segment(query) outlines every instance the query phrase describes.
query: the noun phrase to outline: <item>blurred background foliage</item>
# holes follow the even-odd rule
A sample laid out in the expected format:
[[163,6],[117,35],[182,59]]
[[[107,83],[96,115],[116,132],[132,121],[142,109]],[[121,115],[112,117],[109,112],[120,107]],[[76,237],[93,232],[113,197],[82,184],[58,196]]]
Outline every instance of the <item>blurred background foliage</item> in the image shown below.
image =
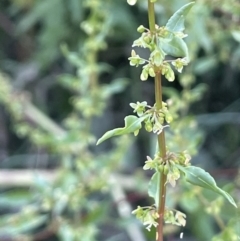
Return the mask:
[[[155,147],[154,138],[143,132],[134,142],[129,137],[95,147],[96,138],[112,127],[122,126],[124,116],[130,113],[129,102],[146,101],[154,103],[154,91],[152,79],[142,84],[139,80],[140,69],[130,68],[128,60],[132,42],[138,35],[135,29],[141,24],[147,26],[147,0],[138,0],[137,7],[129,7],[125,0],[14,0],[8,1],[2,0],[0,4],[0,86],[1,118],[0,147],[0,162],[1,170],[21,169],[34,171],[35,178],[30,186],[1,184],[0,211],[1,216],[0,229],[0,240],[110,240],[138,240],[133,228],[129,231],[130,223],[137,224],[133,217],[116,212],[123,198],[135,208],[138,203],[151,203],[144,194],[147,177],[142,176],[141,168],[149,149]],[[183,120],[174,123],[176,132],[174,141],[172,133],[168,133],[168,144],[171,149],[188,149],[194,156],[193,160],[194,164],[204,167],[219,181],[220,187],[230,182],[226,187],[238,202],[240,181],[238,170],[240,159],[240,81],[240,4],[238,0],[198,0],[187,18],[187,38],[192,62],[173,84],[164,82],[166,99],[173,109]],[[168,205],[178,206],[187,213],[187,226],[184,230],[184,240],[201,241],[206,240],[223,241],[235,241],[240,235],[239,214],[216,196],[198,189],[190,189],[184,184],[178,189],[169,191],[170,200]],[[158,25],[164,25],[173,12],[190,1],[184,0],[159,0],[156,5]],[[178,240],[180,230],[175,230],[171,226],[166,228],[167,240]],[[127,188],[126,195],[116,200],[116,192],[120,186]],[[38,170],[49,170],[52,175],[50,180],[38,174]],[[155,235],[144,231],[143,240],[152,240]],[[116,180],[117,173],[125,175]]]

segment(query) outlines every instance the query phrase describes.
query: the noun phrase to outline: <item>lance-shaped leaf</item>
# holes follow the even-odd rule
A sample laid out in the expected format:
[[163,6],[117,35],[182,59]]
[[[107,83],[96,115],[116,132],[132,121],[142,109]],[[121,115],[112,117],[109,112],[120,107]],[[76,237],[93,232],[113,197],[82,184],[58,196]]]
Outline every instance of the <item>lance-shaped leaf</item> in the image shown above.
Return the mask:
[[107,132],[98,140],[97,145],[110,138],[114,136],[128,134],[133,133],[138,130],[141,129],[142,125],[141,123],[147,118],[148,118],[148,115],[146,115],[140,118],[136,116],[131,115],[126,117],[125,117],[124,121],[125,123],[125,127],[121,128],[117,128],[109,131]]
[[160,187],[159,189],[160,178],[161,174],[159,172],[155,172],[157,173],[154,173],[149,183],[148,190],[148,195],[151,197],[155,200],[155,205],[158,209],[159,201],[159,197]]
[[166,25],[166,29],[167,29],[172,32],[181,32],[185,29],[184,24],[184,18],[192,7],[194,3],[195,2],[192,2],[185,5],[172,15],[172,16],[168,21]]
[[233,206],[237,208],[237,206],[233,198],[225,191],[218,187],[213,177],[207,172],[201,168],[192,166],[185,167],[178,165],[176,165],[179,170],[184,173],[184,174],[186,181],[194,185],[202,187],[213,191],[225,197]]

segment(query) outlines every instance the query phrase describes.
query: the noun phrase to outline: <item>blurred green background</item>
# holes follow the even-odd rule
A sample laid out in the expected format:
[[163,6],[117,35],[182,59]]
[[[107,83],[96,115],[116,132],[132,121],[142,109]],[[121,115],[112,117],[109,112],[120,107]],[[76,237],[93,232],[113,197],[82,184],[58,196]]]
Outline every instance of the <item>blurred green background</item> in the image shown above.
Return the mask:
[[[152,104],[154,100],[154,85],[151,79],[144,83],[139,80],[140,69],[130,67],[128,61],[132,43],[138,36],[136,29],[140,24],[147,26],[147,0],[141,0],[132,8],[123,0],[1,0],[0,5],[0,145],[0,213],[2,217],[0,223],[0,240],[77,240],[90,241],[97,240],[116,241],[124,240],[141,241],[154,240],[154,234],[146,232],[127,211],[127,216],[121,215],[121,203],[124,199],[128,208],[151,202],[146,196],[146,185],[149,175],[143,174],[141,168],[155,139],[143,131],[134,142],[130,136],[115,143],[107,142],[99,147],[95,147],[95,142],[106,130],[123,125],[124,116],[131,113],[129,103],[145,100]],[[186,133],[180,133],[180,142],[192,144],[194,151],[193,163],[204,168],[212,174],[221,186],[228,184],[225,189],[233,194],[235,200],[239,202],[240,175],[238,170],[240,158],[240,2],[236,0],[197,0],[194,8],[188,15],[186,23],[187,42],[190,50],[191,63],[173,83],[163,82],[166,89],[164,98],[167,99],[169,93],[174,93],[175,101],[179,98],[192,105],[182,107],[181,115],[196,120],[197,130],[191,131],[191,121],[189,121],[189,129],[185,126]],[[184,240],[195,241],[231,241],[238,240],[240,235],[239,213],[210,193],[202,193],[203,202],[194,195],[199,191],[183,185],[177,192],[169,190],[170,205],[177,206],[187,213],[187,227],[183,229],[166,228],[166,241],[179,241],[179,233],[184,232]],[[164,25],[173,12],[190,1],[184,0],[158,0],[155,6],[158,25]],[[219,225],[216,215],[220,215],[226,229]],[[111,190],[117,191],[120,186],[120,196],[116,196]],[[217,211],[209,210],[208,206],[219,207]],[[138,238],[134,228],[138,230],[142,236]],[[195,96],[188,96],[190,90]],[[130,224],[136,225],[129,230]]]

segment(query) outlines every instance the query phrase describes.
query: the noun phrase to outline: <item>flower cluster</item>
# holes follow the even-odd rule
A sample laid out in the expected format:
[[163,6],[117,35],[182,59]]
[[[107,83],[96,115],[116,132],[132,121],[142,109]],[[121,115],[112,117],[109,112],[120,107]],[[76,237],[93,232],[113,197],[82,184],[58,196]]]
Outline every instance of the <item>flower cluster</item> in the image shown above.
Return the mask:
[[164,216],[165,223],[169,223],[179,226],[185,226],[186,224],[186,215],[183,213],[179,211],[175,210],[173,210],[165,209]]
[[[188,61],[186,56],[185,45],[182,39],[187,36],[181,32],[172,32],[165,27],[159,27],[157,24],[155,27],[155,32],[151,32],[150,30],[146,28],[142,25],[140,25],[137,30],[142,35],[138,39],[134,41],[132,47],[137,47],[148,48],[151,52],[148,60],[141,58],[133,49],[131,53],[131,57],[129,57],[130,65],[137,67],[146,63],[143,67],[140,78],[143,81],[147,80],[149,76],[155,77],[156,73],[160,73],[164,75],[169,82],[174,81],[175,75],[169,62],[174,66],[177,71],[181,73],[184,66],[188,65]],[[177,49],[176,55],[183,55],[184,57],[171,60],[165,60],[166,55],[176,56],[172,50],[175,45],[179,46],[175,50]]]
[[147,159],[143,168],[145,170],[151,169],[155,169],[157,171],[166,175],[167,175],[167,183],[171,183],[169,184],[173,187],[175,187],[176,183],[176,182],[180,177],[180,171],[175,164],[178,164],[182,166],[188,166],[191,158],[189,154],[185,151],[177,153],[169,152],[168,151],[166,157],[163,159],[160,154],[160,153],[155,154],[154,159],[150,158],[152,157],[147,156]]
[[[132,213],[137,216],[135,217],[138,219],[145,225],[147,230],[150,231],[152,226],[157,227],[158,225],[157,219],[159,218],[159,215],[155,206],[151,206],[143,207],[138,206],[137,209],[133,210]],[[166,208],[164,212],[164,219],[165,223],[168,223],[173,224],[179,226],[185,226],[186,224],[186,215],[183,213],[177,210],[171,210],[167,208]]]
[[160,217],[159,216],[155,207],[154,206],[142,207],[138,206],[137,209],[131,212],[141,221],[142,221],[143,225],[146,225],[146,228],[149,232],[152,226],[157,227],[158,223],[156,220]]
[[146,117],[144,120],[145,128],[148,132],[152,132],[155,133],[160,134],[165,127],[168,125],[164,125],[164,122],[170,123],[174,119],[168,110],[166,102],[162,102],[162,108],[158,109],[155,104],[153,107],[152,107],[148,105],[146,101],[143,102],[131,103],[130,102],[130,106],[135,110],[132,112],[136,113],[140,117]]

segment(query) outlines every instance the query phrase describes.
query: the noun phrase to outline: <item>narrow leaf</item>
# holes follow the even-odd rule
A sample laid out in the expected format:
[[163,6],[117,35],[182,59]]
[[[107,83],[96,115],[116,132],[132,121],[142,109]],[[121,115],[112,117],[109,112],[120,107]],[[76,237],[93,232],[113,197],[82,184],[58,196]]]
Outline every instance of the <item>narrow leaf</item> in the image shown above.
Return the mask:
[[149,183],[148,190],[148,195],[153,198],[154,198],[156,207],[158,208],[159,202],[159,193],[160,189],[159,191],[160,176],[161,176],[159,172],[155,172],[157,173],[154,173]]
[[184,24],[184,18],[192,7],[194,3],[195,2],[191,2],[185,5],[172,15],[172,16],[168,21],[166,25],[166,29],[167,29],[173,32],[181,32],[185,29]]
[[213,177],[207,172],[201,168],[192,166],[185,167],[178,165],[176,165],[178,169],[184,173],[186,181],[192,184],[193,185],[199,186],[204,188],[207,189],[214,191],[214,192],[219,194],[226,198],[233,206],[237,208],[237,206],[234,200],[227,192],[222,189],[218,187]]
[[147,115],[140,118],[136,116],[131,115],[126,117],[125,117],[124,121],[125,123],[125,127],[121,128],[117,128],[109,131],[104,134],[97,142],[97,145],[110,138],[114,136],[128,134],[133,133],[138,130],[142,127],[142,125],[141,123],[149,116]]
[[[17,235],[22,233],[32,231],[30,230],[35,229],[47,221],[48,217],[47,215],[40,215],[38,216],[32,217],[28,220],[24,220],[26,219],[23,217],[21,223],[17,223],[12,225],[6,225],[2,227],[0,227],[0,233],[4,233],[8,235]],[[21,216],[20,217],[21,219]],[[7,223],[7,220],[6,221]]]

